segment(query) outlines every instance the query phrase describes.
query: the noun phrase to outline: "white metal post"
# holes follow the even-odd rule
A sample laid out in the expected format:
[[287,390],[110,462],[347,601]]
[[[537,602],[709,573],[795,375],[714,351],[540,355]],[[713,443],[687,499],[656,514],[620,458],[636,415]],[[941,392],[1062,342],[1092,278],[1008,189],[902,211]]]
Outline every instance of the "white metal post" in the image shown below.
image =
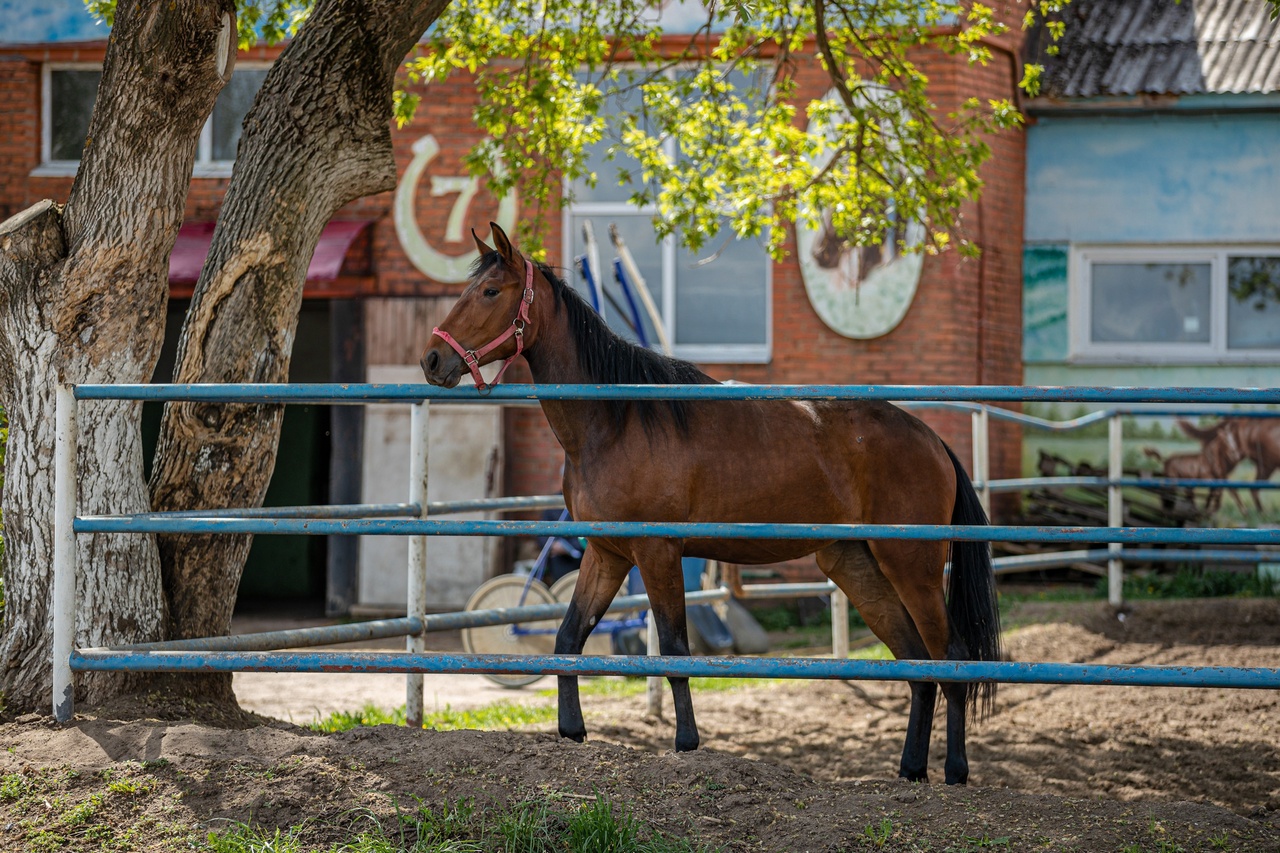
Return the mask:
[[[652,717],[662,717],[663,701],[662,679],[658,677],[648,677],[646,683],[646,688],[648,712]],[[646,616],[646,655],[651,656],[657,656],[661,653],[654,611],[651,607]]]
[[[1112,415],[1109,421],[1109,456],[1108,475],[1112,483],[1108,489],[1108,524],[1112,527],[1119,527],[1123,525],[1123,506],[1122,489],[1114,483],[1122,477],[1122,419],[1119,413]],[[1122,584],[1123,574],[1123,560],[1118,556],[1123,547],[1120,543],[1110,543],[1107,549],[1115,554],[1108,561],[1108,592],[1109,604],[1118,608],[1123,602]]]
[[832,637],[833,658],[837,660],[846,660],[849,655],[849,637],[848,630],[849,602],[848,598],[842,590],[837,589],[831,593]]
[[73,385],[59,385],[55,392],[55,487],[53,577],[52,707],[55,718],[60,722],[68,722],[73,714],[74,683],[69,659],[74,644],[76,604],[76,538],[73,526],[76,513],[77,487],[75,471],[78,439],[76,403]]
[[990,501],[989,426],[989,409],[984,405],[971,413],[973,466],[972,471],[972,478],[978,485],[979,499],[985,513],[990,517],[991,511]]
[[[419,518],[426,519],[428,514],[428,488],[429,402],[424,400],[411,406],[410,469],[409,500],[419,506]],[[423,618],[426,607],[427,537],[422,534],[409,537],[408,547],[407,616]],[[409,727],[421,728],[424,715],[424,679],[422,673],[411,673],[406,676],[406,722]],[[406,636],[406,648],[409,653],[420,654],[425,653],[425,634]]]

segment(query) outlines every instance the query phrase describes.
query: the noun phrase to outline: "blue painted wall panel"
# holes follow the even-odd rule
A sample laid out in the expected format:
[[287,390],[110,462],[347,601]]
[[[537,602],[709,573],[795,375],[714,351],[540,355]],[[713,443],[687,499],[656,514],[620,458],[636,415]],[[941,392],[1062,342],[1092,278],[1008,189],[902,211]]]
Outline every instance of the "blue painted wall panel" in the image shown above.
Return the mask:
[[1027,130],[1027,152],[1025,238],[1028,243],[1152,243],[1273,242],[1280,238],[1280,113],[1198,116],[1115,116],[1084,118],[1044,118]]
[[1029,245],[1024,247],[1023,259],[1024,293],[1023,303],[1024,363],[1052,362],[1065,360],[1068,355],[1068,245]]

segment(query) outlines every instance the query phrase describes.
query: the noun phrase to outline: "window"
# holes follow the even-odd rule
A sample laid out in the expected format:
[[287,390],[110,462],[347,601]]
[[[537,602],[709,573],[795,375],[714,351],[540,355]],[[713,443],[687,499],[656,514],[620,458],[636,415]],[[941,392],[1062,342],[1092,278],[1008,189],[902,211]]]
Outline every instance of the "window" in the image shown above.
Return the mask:
[[1073,289],[1071,321],[1073,353],[1085,359],[1128,361],[1151,359],[1183,362],[1280,360],[1280,247],[1133,249],[1129,248],[1077,249],[1073,255],[1076,285]]
[[[74,174],[82,153],[101,75],[100,66],[80,65],[45,65],[44,72],[42,166],[36,171],[43,174]],[[237,65],[231,79],[219,94],[212,113],[201,134],[194,173],[198,176],[228,176],[241,133],[242,123],[267,73],[267,67],[245,63]]]
[[[653,298],[676,356],[705,363],[768,362],[771,336],[771,261],[761,242],[735,239],[727,225],[695,255],[672,236],[658,243],[652,224],[655,207],[634,207],[627,202],[634,189],[616,184],[619,169],[639,174],[639,167],[620,158],[605,162],[606,143],[601,142],[592,153],[589,166],[600,177],[595,188],[580,180],[571,187],[575,199],[564,211],[564,258],[573,258],[586,253],[582,224],[591,221],[601,263],[600,282],[606,296],[602,312],[612,328],[632,341],[638,338],[631,328],[633,312],[625,294],[615,280],[611,261],[615,254],[608,230],[615,226],[631,252]],[[638,296],[635,300],[647,342],[657,349],[658,339]],[[607,100],[604,109],[617,112],[627,108],[639,94],[629,94]],[[675,140],[667,139],[668,154],[676,156]],[[581,278],[574,274],[574,286],[584,288]]]

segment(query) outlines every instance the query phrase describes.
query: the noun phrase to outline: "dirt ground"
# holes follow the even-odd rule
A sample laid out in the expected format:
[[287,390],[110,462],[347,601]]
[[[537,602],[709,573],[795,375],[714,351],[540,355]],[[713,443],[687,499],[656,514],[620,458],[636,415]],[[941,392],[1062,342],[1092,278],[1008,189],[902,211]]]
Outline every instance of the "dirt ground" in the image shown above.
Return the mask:
[[[352,813],[393,816],[398,803],[441,805],[472,797],[478,805],[538,799],[571,806],[600,792],[665,832],[729,850],[826,851],[874,849],[915,850],[1280,850],[1280,691],[1003,686],[994,715],[969,730],[970,787],[902,783],[894,778],[906,720],[907,691],[902,684],[808,682],[770,684],[694,695],[703,750],[672,754],[673,722],[644,717],[644,697],[584,699],[590,738],[586,745],[560,741],[551,722],[505,732],[417,732],[386,726],[322,736],[280,721],[229,730],[180,720],[139,719],[136,705],[85,713],[68,727],[35,717],[0,726],[0,774],[55,777],[61,808],[91,796],[106,775],[145,783],[146,797],[102,795],[98,819],[136,820],[140,810],[164,823],[216,828],[230,819],[286,828],[310,820],[308,841],[318,846],[349,837]],[[1007,640],[1013,659],[1111,663],[1207,664],[1280,668],[1280,600],[1138,603],[1119,620],[1104,605],[1023,607]],[[36,849],[41,815],[22,813],[0,784],[0,851]],[[186,848],[159,831],[131,848],[147,852]],[[945,738],[937,731],[931,763],[940,777]],[[70,849],[99,850],[87,832]]]

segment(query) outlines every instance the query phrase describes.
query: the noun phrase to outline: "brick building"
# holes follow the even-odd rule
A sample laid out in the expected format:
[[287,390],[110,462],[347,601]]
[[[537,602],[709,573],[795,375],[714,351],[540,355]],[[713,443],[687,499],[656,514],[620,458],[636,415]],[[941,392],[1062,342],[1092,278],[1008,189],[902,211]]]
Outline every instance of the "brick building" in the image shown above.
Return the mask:
[[[824,322],[806,285],[797,236],[789,234],[788,259],[774,264],[756,247],[743,245],[693,275],[682,251],[639,239],[645,217],[628,217],[605,188],[566,211],[549,236],[550,259],[569,279],[580,219],[592,219],[601,235],[609,222],[622,222],[682,356],[696,360],[715,377],[753,383],[1018,384],[1022,381],[1023,134],[1010,131],[990,140],[993,155],[982,172],[987,185],[981,201],[964,212],[968,234],[983,250],[980,258],[967,261],[954,252],[925,257],[899,320],[850,337]],[[460,76],[425,96],[412,123],[393,132],[402,181],[398,191],[352,203],[327,229],[309,273],[292,377],[294,381],[409,379],[432,326],[442,320],[462,286],[457,271],[472,250],[468,228],[519,215],[518,205],[503,210],[481,190],[473,195],[461,157],[479,138],[470,118],[477,93]],[[0,220],[43,198],[65,199],[72,180],[106,42],[46,40],[0,47]],[[369,433],[392,434],[395,424],[312,406],[289,420],[269,503],[356,502],[382,475],[350,448],[370,449]],[[228,183],[240,122],[276,50],[258,48],[243,54],[205,134],[171,268],[172,298],[170,341],[156,378],[167,379],[176,332]],[[354,568],[331,559],[326,577],[324,543],[276,544],[264,536],[253,560],[272,569],[270,582],[250,564],[242,593],[328,594],[331,611],[361,603],[395,606],[361,594]],[[497,436],[500,471],[479,471],[481,481],[505,494],[540,494],[558,490],[561,455],[539,409],[511,408],[501,413]],[[1015,98],[1020,69],[1016,37],[993,43],[994,60],[982,67],[939,54],[920,57],[940,110],[949,111],[964,98]],[[929,411],[921,413],[966,460],[970,452],[970,422],[966,413]],[[992,474],[1012,477],[1020,470],[1018,434],[993,423]],[[823,75],[816,62],[799,70],[799,99],[823,96]],[[706,312],[734,292],[742,323],[724,324]],[[505,570],[513,554],[487,555],[485,572]],[[528,381],[522,362],[507,374],[512,382]],[[295,565],[293,581],[279,580],[284,564]],[[457,606],[452,593],[438,603]]]

